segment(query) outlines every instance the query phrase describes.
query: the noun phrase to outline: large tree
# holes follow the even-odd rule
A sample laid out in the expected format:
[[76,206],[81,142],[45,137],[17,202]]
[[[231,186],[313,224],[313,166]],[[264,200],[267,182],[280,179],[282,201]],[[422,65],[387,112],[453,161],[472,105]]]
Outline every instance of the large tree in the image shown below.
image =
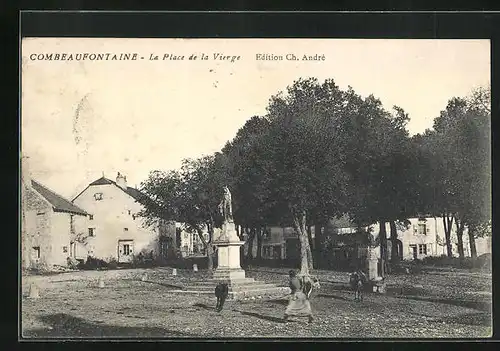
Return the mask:
[[491,220],[491,209],[490,118],[490,100],[489,88],[480,88],[475,90],[466,98],[451,98],[446,107],[434,121],[433,130],[427,130],[423,135],[417,135],[412,138],[417,151],[424,162],[415,170],[420,179],[420,190],[421,196],[418,206],[421,212],[427,213],[442,217],[445,233],[445,242],[448,256],[453,256],[451,232],[454,226],[456,230],[459,256],[464,258],[463,235],[467,227],[472,258],[476,257],[475,238],[485,232],[479,229]]
[[455,220],[459,257],[464,258],[463,238],[464,228],[468,229],[471,248],[471,255],[474,259],[476,255],[475,244],[475,232],[478,227],[491,219],[491,199],[490,122],[489,103],[482,100],[487,94],[481,90],[476,90],[468,99],[460,98],[454,98],[450,100],[446,108],[435,121],[434,126],[437,148],[436,152],[441,158],[443,166],[441,172],[444,196],[446,207]]
[[[343,168],[344,161],[342,123],[340,123],[345,100],[343,92],[330,79],[321,84],[315,78],[297,80],[288,87],[286,93],[279,93],[271,98],[267,116],[271,123],[266,133],[265,148],[265,157],[268,161],[263,165],[268,179],[268,187],[279,213],[286,213],[285,220],[292,224],[298,234],[301,251],[301,274],[308,274],[311,268],[312,258],[307,228],[311,218],[343,213],[346,196],[347,176]],[[315,235],[321,235],[319,230]]]
[[409,117],[402,108],[394,106],[392,112],[385,110],[380,100],[372,96],[363,99],[351,90],[348,91],[352,107],[348,109],[349,117],[347,121],[345,130],[349,136],[347,154],[347,169],[351,177],[349,214],[358,225],[379,222],[380,251],[384,269],[389,259],[387,245],[386,223],[390,224],[390,237],[392,245],[392,257],[395,261],[399,257],[396,225],[396,221],[406,219],[411,213],[414,207],[412,179],[413,175],[410,170],[413,162],[411,151],[410,141],[406,127]]
[[248,249],[247,258],[253,259],[253,241],[257,240],[257,258],[261,259],[261,245],[263,232],[268,224],[272,224],[272,214],[273,200],[268,196],[267,185],[267,178],[262,165],[265,161],[265,151],[262,147],[262,141],[271,123],[265,118],[254,116],[246,122],[244,126],[237,132],[235,138],[226,144],[222,151],[226,161],[226,172],[231,183],[233,192],[235,222],[245,229],[248,234]]
[[[222,197],[222,189],[226,182],[222,158],[220,154],[205,156],[198,159],[185,159],[180,170],[167,172],[157,171],[151,172],[148,179],[140,185],[140,190],[145,196],[139,201],[146,207],[140,214],[150,221],[159,218],[170,221],[176,221],[182,223],[188,231],[197,233],[207,252],[209,270],[213,270],[213,257],[214,249],[212,244],[215,228],[220,227],[222,219],[217,207]],[[205,229],[208,233],[208,242],[204,236]]]

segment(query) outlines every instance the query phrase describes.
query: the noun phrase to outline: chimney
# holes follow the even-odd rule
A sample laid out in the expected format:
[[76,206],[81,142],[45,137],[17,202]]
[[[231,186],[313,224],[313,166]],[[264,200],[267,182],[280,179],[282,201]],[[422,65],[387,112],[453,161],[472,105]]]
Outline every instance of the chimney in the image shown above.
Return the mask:
[[126,177],[120,174],[120,172],[118,172],[116,179],[116,184],[123,189],[127,189],[127,181]]
[[21,167],[20,171],[21,175],[21,183],[25,186],[29,188],[31,187],[31,173],[29,165],[29,156],[21,156]]

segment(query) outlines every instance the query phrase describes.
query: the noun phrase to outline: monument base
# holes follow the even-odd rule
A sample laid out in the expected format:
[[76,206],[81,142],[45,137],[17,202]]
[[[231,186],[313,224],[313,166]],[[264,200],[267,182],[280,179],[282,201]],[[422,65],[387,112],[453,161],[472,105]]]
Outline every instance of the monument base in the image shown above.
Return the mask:
[[378,279],[377,279],[369,281],[367,285],[370,292],[378,293],[381,294],[385,294],[386,292],[386,284],[382,278]]
[[290,293],[290,288],[286,286],[278,286],[275,284],[257,281],[253,278],[231,279],[231,280],[215,278],[209,279],[192,281],[187,285],[183,286],[179,293],[203,295],[202,294],[214,297],[214,291],[217,284],[222,280],[228,284],[228,300],[253,299],[282,297]]
[[233,222],[227,222],[223,224],[221,234],[213,243],[217,248],[218,265],[211,279],[192,281],[179,292],[185,293],[204,294],[213,295],[215,287],[222,281],[228,284],[228,299],[249,299],[282,296],[290,292],[290,288],[262,282],[256,281],[252,278],[248,278],[240,263],[240,248],[245,242],[240,240],[236,232],[235,226]]
[[213,279],[220,281],[224,281],[241,280],[245,279],[245,271],[241,268],[233,268],[217,267],[217,268],[213,274]]

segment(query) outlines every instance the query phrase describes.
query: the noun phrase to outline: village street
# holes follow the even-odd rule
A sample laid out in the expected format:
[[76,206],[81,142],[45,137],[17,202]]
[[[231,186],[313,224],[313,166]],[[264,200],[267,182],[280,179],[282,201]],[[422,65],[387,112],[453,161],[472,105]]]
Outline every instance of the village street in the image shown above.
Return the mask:
[[[328,338],[465,338],[489,337],[491,333],[491,274],[465,270],[428,271],[423,274],[391,275],[387,277],[388,291],[386,295],[366,294],[363,302],[354,302],[352,292],[347,289],[348,274],[343,272],[317,271],[322,287],[313,296],[311,302],[315,315],[315,322],[306,324],[306,319],[293,318],[287,324],[281,319],[287,303],[286,298],[227,301],[221,314],[214,311],[215,299],[214,294],[192,295],[173,292],[182,281],[203,278],[207,273],[180,270],[174,278],[171,268],[135,269],[107,271],[87,271],[44,276],[23,276],[22,320],[23,336],[27,338],[90,338],[101,337],[134,338],[148,337],[177,338],[305,337]],[[255,268],[247,271],[247,276],[263,281],[286,285],[286,269]],[[39,287],[40,299],[27,299],[29,285],[34,282]],[[98,277],[103,277],[106,286],[98,288]],[[147,273],[147,281],[140,280]]]

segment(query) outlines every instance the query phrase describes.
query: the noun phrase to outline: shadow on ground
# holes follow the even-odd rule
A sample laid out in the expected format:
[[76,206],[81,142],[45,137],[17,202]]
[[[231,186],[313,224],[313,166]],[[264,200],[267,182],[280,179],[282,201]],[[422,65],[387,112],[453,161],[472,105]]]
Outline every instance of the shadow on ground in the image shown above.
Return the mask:
[[233,309],[233,311],[238,312],[244,315],[255,317],[259,319],[273,322],[280,323],[286,323],[286,321],[282,318],[275,317],[271,316],[268,316],[252,312],[248,312],[239,310]]
[[350,302],[354,301],[354,298],[348,298],[331,294],[320,294],[316,295],[319,297],[330,298],[340,300],[348,301]]
[[469,301],[463,300],[445,299],[430,297],[408,296],[403,295],[394,297],[400,298],[421,301],[437,303],[451,305],[461,307],[474,309],[479,310],[485,312],[491,312],[491,303],[483,301]]
[[215,311],[215,306],[209,306],[205,304],[200,303],[196,303],[192,306],[197,307],[199,307],[204,309],[207,310],[211,311]]
[[85,338],[100,337],[139,338],[148,337],[179,338],[196,337],[193,335],[177,331],[173,331],[155,327],[131,327],[107,325],[97,322],[92,322],[66,314],[60,313],[58,314],[44,315],[37,318],[49,326],[53,329],[36,329],[23,331],[23,338],[55,338],[80,337]]
[[147,280],[142,282],[147,283],[159,285],[167,288],[170,290],[182,290],[183,288],[183,286],[179,285],[170,284],[162,282],[156,281]]

